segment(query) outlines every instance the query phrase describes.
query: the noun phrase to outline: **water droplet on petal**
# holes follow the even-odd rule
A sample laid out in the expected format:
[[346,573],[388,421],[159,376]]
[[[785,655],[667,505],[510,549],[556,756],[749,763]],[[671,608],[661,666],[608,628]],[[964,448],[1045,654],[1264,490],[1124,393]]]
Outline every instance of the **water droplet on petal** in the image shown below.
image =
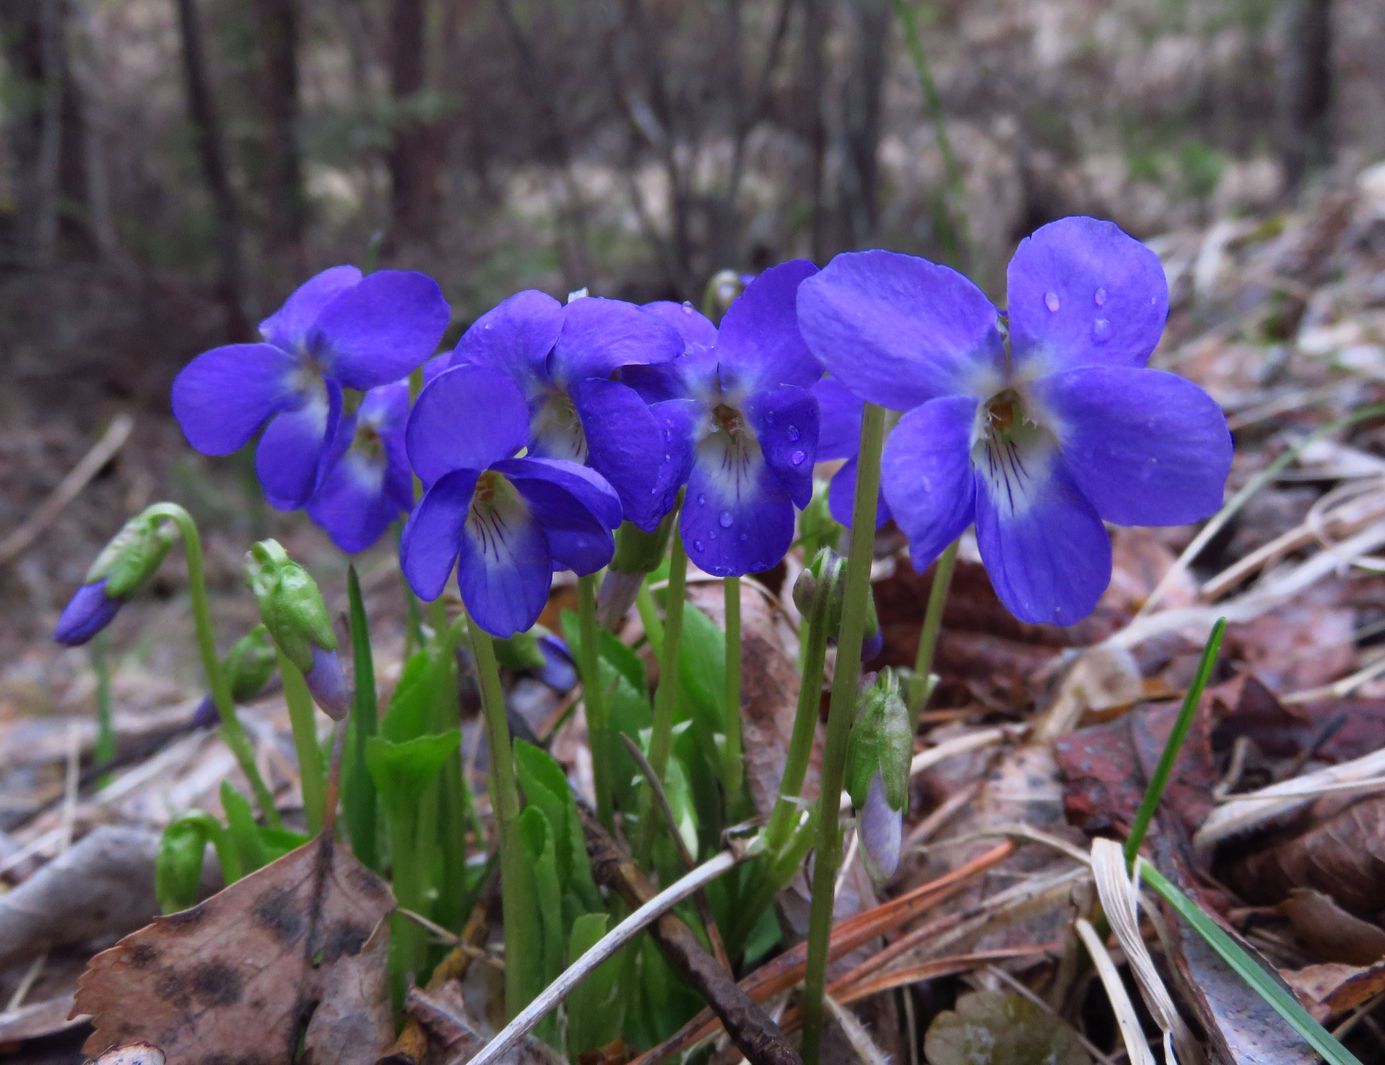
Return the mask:
[[663,431],[664,438],[666,442],[671,442],[672,436],[671,430],[669,428],[665,428]]
[[805,451],[797,450],[791,454],[791,462],[794,466],[798,466],[802,464],[806,457]]
[[729,511],[723,511],[719,516],[718,520],[721,527],[725,529],[730,528],[733,523],[733,517]]
[[1106,318],[1098,318],[1093,322],[1092,331],[1093,340],[1097,343],[1103,343],[1108,340],[1111,334],[1111,323]]
[[716,530],[712,530],[709,534],[709,540],[714,542],[718,539],[718,534]]
[[704,493],[699,493],[697,500],[698,505],[702,506],[706,504],[706,497]]
[[1099,307],[1105,304],[1108,295],[1107,290],[1103,287],[1099,287],[1095,290],[1093,298],[1095,305]]
[[787,430],[787,436],[790,441],[796,441],[800,439],[801,434],[799,429],[795,425],[790,425]]
[[704,550],[704,546],[702,540],[694,540],[693,545],[696,551],[700,552]]
[[1050,291],[1045,294],[1044,299],[1045,305],[1050,312],[1057,312],[1061,306],[1059,297],[1057,293]]

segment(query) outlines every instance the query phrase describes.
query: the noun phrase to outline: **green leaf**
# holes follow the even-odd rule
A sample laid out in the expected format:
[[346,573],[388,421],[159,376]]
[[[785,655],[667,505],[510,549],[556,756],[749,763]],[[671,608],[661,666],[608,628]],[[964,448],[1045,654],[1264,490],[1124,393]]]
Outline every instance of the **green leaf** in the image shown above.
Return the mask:
[[202,810],[192,810],[171,821],[162,834],[156,859],[155,878],[156,896],[164,913],[170,913],[191,907],[199,901],[202,869],[207,842],[214,842],[225,885],[239,879],[239,860],[227,829],[211,815]]
[[377,840],[378,816],[375,786],[366,764],[366,743],[377,732],[377,701],[372,651],[366,614],[358,577],[354,565],[348,568],[349,615],[354,669],[354,697],[346,740],[347,753],[342,772],[342,801],[344,825],[355,856],[366,866],[376,871],[382,868]]
[[[525,906],[521,919],[531,919],[537,924],[539,935],[527,937],[527,941],[540,943],[539,958],[524,959],[523,1002],[531,1001],[562,971],[564,942],[561,913],[562,907],[561,890],[553,837],[546,817],[538,807],[528,806],[520,814],[516,824],[524,852],[526,867],[530,875],[533,906]],[[556,1016],[550,1013],[535,1029],[544,1041],[556,1046],[557,1036]],[[507,956],[507,964],[515,963],[517,959]]]
[[574,796],[565,774],[557,762],[543,750],[521,739],[513,744],[519,782],[528,803],[543,813],[552,834],[558,873],[563,892],[564,908],[569,923],[580,913],[600,909],[601,902],[592,872]]
[[379,793],[394,818],[407,811],[410,823],[427,790],[437,777],[446,761],[458,751],[461,737],[460,729],[451,729],[444,733],[421,735],[408,740],[393,741],[381,735],[370,737],[366,744],[366,763]]
[[438,682],[435,658],[426,647],[413,653],[407,660],[384,717],[380,722],[380,734],[390,741],[407,741],[428,732],[429,710],[433,702],[435,688]]
[[1090,1065],[1091,1061],[1076,1032],[1062,1020],[1017,994],[995,991],[982,991],[961,995],[954,1010],[940,1013],[930,1025],[925,1038],[925,1053],[930,1065],[1028,1065],[1043,1061],[1051,1065]]
[[1289,990],[1265,969],[1192,900],[1160,873],[1158,869],[1146,860],[1140,860],[1140,878],[1165,899],[1206,941],[1218,955],[1330,1065],[1361,1065],[1360,1061],[1311,1016]]
[[[634,690],[647,697],[648,687],[644,666],[635,651],[612,633],[601,628],[598,632],[598,650],[600,659],[628,682]],[[561,618],[563,636],[575,660],[579,659],[581,643],[579,616],[571,610],[563,610]],[[603,668],[603,680],[608,690],[612,682],[607,680]]]
[[227,781],[223,781],[220,790],[220,797],[232,843],[238,856],[241,876],[247,875],[264,866],[270,860],[264,844],[260,827],[257,823],[249,801],[243,796]]
[[[622,951],[600,966],[572,991],[567,1001],[568,1035],[568,1055],[571,1060],[583,1052],[596,1049],[614,1041],[619,1034],[624,1017],[624,1000],[618,979],[626,960]],[[577,960],[606,934],[610,918],[604,913],[591,913],[580,915],[573,924],[568,951],[569,964]]]
[[721,730],[724,718],[725,682],[725,634],[706,613],[688,603],[684,608],[683,629],[679,660],[679,682],[685,699],[681,701],[693,718],[711,734]]
[[514,635],[506,639],[493,641],[498,664],[503,668],[518,672],[542,670],[546,663],[534,629]]

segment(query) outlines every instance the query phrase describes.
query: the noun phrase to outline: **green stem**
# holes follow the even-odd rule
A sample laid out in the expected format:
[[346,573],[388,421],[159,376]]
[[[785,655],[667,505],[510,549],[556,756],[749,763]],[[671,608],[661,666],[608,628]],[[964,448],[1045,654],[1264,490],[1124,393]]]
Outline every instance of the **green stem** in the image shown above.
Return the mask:
[[90,659],[96,680],[96,696],[98,731],[93,756],[93,763],[99,767],[107,766],[114,761],[116,754],[116,739],[114,731],[108,653],[108,634],[103,631],[93,639],[90,649]]
[[914,666],[914,672],[920,685],[917,696],[917,704],[911,707],[915,730],[918,716],[925,707],[932,690],[930,681],[938,637],[940,633],[943,612],[953,575],[960,541],[953,541],[943,552],[936,562]]
[[614,829],[614,814],[612,796],[611,736],[600,672],[600,657],[597,615],[597,579],[595,573],[578,577],[578,599],[580,632],[579,667],[592,756],[594,785],[598,817],[609,832]]
[[1133,869],[1142,842],[1159,803],[1196,713],[1201,696],[1210,678],[1226,627],[1226,618],[1220,618],[1214,625],[1207,641],[1194,679],[1187,691],[1174,725],[1166,741],[1158,763],[1132,823],[1130,832],[1123,849],[1127,865]]
[[209,689],[220,718],[222,737],[249,783],[261,813],[271,828],[282,828],[282,823],[271,793],[256,765],[252,746],[237,717],[228,679],[222,669],[217,655],[206,587],[200,535],[194,521],[184,508],[176,504],[164,502],[147,508],[143,516],[166,518],[175,524],[183,541],[196,636]]
[[[659,682],[654,701],[649,761],[658,779],[663,783],[672,748],[672,736],[679,684],[678,672],[683,621],[687,559],[680,530],[675,523],[672,535],[668,580],[665,596],[665,633],[660,657]],[[636,850],[637,864],[645,865],[654,839],[653,797],[647,790],[641,803],[640,828]]]
[[812,889],[807,965],[801,1009],[803,1020],[802,1052],[806,1065],[817,1065],[820,1054],[827,955],[833,912],[835,875],[840,858],[841,835],[839,817],[847,744],[857,694],[862,642],[865,634],[884,431],[884,409],[867,403],[862,418],[858,473],[843,598],[836,668],[830,699],[817,822],[818,835]]
[[[537,957],[541,946],[534,931],[534,914],[522,911],[523,886],[529,874],[517,828],[520,806],[502,686],[492,638],[470,618],[468,628],[478,677],[490,751],[489,786],[498,835],[501,867],[502,914],[507,958],[514,959]],[[527,1003],[522,1001],[525,965],[517,963],[506,966],[506,1017],[511,1018]]]
[[636,598],[636,607],[647,637],[656,657],[660,655],[663,643],[664,633],[663,625],[658,613],[647,579],[641,583]]
[[301,790],[309,832],[315,836],[324,825],[326,781],[325,769],[316,731],[316,708],[302,672],[282,651],[278,649],[278,661],[290,718],[295,748],[299,764]]
[[741,668],[741,583],[739,577],[731,576],[723,580],[725,623],[725,742],[723,750],[723,785],[728,816],[734,818],[741,801],[743,773],[741,702],[742,685]]
[[344,770],[343,793],[344,818],[353,852],[365,866],[379,871],[382,865],[378,847],[378,808],[376,788],[367,768],[366,751],[369,738],[377,733],[378,710],[373,659],[368,622],[358,576],[352,564],[348,569],[349,618],[354,668],[354,692],[350,722],[348,761]]

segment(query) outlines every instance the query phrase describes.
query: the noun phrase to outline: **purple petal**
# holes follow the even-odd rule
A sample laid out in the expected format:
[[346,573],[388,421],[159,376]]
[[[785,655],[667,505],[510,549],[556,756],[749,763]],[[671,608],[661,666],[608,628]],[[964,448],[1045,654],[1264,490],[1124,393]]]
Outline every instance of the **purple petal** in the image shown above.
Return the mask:
[[53,635],[54,641],[69,646],[78,646],[86,643],[109,624],[118,612],[123,601],[106,595],[106,583],[105,578],[82,585],[73,595],[62,611]]
[[877,250],[837,255],[819,274],[805,280],[799,289],[798,306],[802,334],[826,372],[864,400],[904,411],[939,396],[992,391],[1004,360],[995,307],[975,285],[956,271],[912,256]]
[[563,327],[549,363],[552,378],[560,384],[568,385],[587,378],[608,378],[616,368],[629,365],[663,363],[675,358],[684,350],[683,340],[676,331],[658,316],[628,302],[583,296],[564,307]]
[[345,443],[337,434],[342,410],[342,392],[334,381],[328,380],[322,390],[303,406],[277,415],[264,432],[257,447],[255,459],[256,470],[268,501],[277,509],[295,509],[307,503],[319,488]]
[[732,304],[721,322],[717,342],[717,353],[723,384],[729,389],[739,386],[752,391],[786,385],[808,387],[821,376],[821,369],[800,332],[797,308],[797,294],[803,281],[819,272],[813,263],[800,259],[783,263],[759,275]]
[[626,518],[647,531],[653,529],[672,506],[678,489],[680,476],[687,464],[687,443],[680,444],[673,430],[651,409],[634,389],[617,382],[591,379],[574,386],[573,395],[588,446],[587,461],[617,492]]
[[546,360],[556,344],[564,320],[563,305],[543,291],[526,290],[509,297],[477,319],[456,345],[451,364],[486,366],[509,375],[527,395],[531,383],[546,377]]
[[671,325],[682,337],[687,348],[698,347],[709,349],[716,345],[718,336],[717,327],[691,304],[671,301],[659,301],[643,305],[644,309]]
[[363,551],[375,544],[388,528],[407,508],[400,506],[388,483],[390,468],[385,456],[369,456],[353,449],[334,465],[307,507],[308,516],[326,531],[341,550],[351,553]]
[[620,503],[615,491],[594,471],[578,464],[553,460],[523,458],[506,460],[496,464],[493,469],[507,478],[519,492],[544,535],[555,567],[572,570],[580,575],[593,573],[609,562],[614,550],[612,530],[620,523]]
[[817,462],[854,457],[859,449],[859,441],[864,402],[834,378],[824,378],[813,384],[812,391],[819,405],[819,432],[815,458]]
[[1022,622],[1071,625],[1091,612],[1110,581],[1112,563],[1110,540],[1100,517],[1067,475],[1056,455],[1033,452],[1022,455],[1022,465],[1006,466],[1007,477],[991,477],[983,464],[976,472],[976,532],[981,555],[995,592],[1009,611]]
[[578,683],[578,674],[574,660],[565,642],[560,638],[550,633],[538,637],[536,643],[546,662],[537,675],[542,682],[556,690],[565,692],[570,690]]
[[457,577],[462,598],[473,620],[494,637],[505,638],[530,629],[547,603],[553,562],[543,529],[511,484],[497,479],[493,496],[487,502],[474,501],[461,538]]
[[867,869],[873,879],[879,882],[889,879],[898,868],[902,847],[902,812],[890,808],[881,776],[877,771],[871,781],[864,807],[859,813],[858,828]]
[[408,420],[406,432],[407,455],[415,471],[425,483],[431,483],[452,469],[484,469],[500,459],[509,457],[524,446],[529,436],[529,410],[517,385],[510,378],[497,370],[475,366],[447,369],[423,389]]
[[[851,528],[854,518],[854,507],[858,465],[857,457],[853,456],[844,463],[833,476],[829,484],[828,495],[829,512],[837,522],[846,528]],[[876,513],[876,529],[880,529],[891,520],[892,514],[882,490],[878,495]]]
[[348,265],[341,265],[324,270],[299,286],[276,312],[259,324],[259,331],[264,340],[290,353],[296,354],[306,346],[311,329],[324,307],[336,296],[359,283],[363,275],[358,268]]
[[268,418],[300,401],[296,381],[299,370],[298,360],[270,344],[239,344],[215,348],[199,355],[176,376],[172,388],[172,409],[191,447],[207,455],[227,455],[241,448]]
[[1068,217],[1046,225],[1021,242],[1008,267],[1008,311],[1012,352],[1018,367],[1033,362],[1045,373],[1085,365],[1144,366],[1159,340],[1168,314],[1168,285],[1158,256],[1111,222],[1087,217]]
[[753,395],[745,409],[745,415],[755,433],[766,463],[795,504],[800,508],[806,506],[812,497],[812,472],[818,433],[818,411],[816,399],[808,388],[782,387]]
[[420,598],[430,601],[441,595],[458,555],[464,527],[480,470],[457,470],[443,475],[430,487],[411,515],[404,529],[400,545],[401,567],[411,587]]
[[1034,397],[1044,406],[1043,419],[1058,436],[1063,462],[1071,478],[1105,520],[1127,525],[1177,525],[1201,520],[1220,509],[1232,458],[1232,440],[1222,410],[1215,400],[1195,384],[1165,371],[1124,367],[1088,367],[1044,377],[1033,385]]
[[308,689],[317,704],[332,720],[342,721],[350,710],[352,696],[344,674],[340,658],[336,651],[328,651],[314,645],[312,649],[312,666],[304,675]]
[[308,346],[328,365],[329,373],[347,387],[363,390],[394,382],[421,366],[435,351],[447,327],[451,313],[437,283],[425,274],[409,271],[386,270],[370,274],[353,287],[337,295],[321,310],[311,331]]
[[732,442],[725,432],[714,433],[699,444],[680,518],[680,529],[689,558],[705,571],[716,576],[738,576],[770,569],[781,560],[793,540],[794,506],[776,475],[770,470],[753,439],[742,433]]
[[947,397],[929,402],[903,416],[887,440],[882,459],[882,490],[897,523],[910,539],[910,559],[915,569],[921,573],[973,521],[975,486],[971,457],[971,439],[978,403],[969,397]]
[[382,435],[398,432],[402,434],[410,411],[410,388],[407,380],[403,380],[375,388],[365,394],[356,410],[356,423],[367,424]]

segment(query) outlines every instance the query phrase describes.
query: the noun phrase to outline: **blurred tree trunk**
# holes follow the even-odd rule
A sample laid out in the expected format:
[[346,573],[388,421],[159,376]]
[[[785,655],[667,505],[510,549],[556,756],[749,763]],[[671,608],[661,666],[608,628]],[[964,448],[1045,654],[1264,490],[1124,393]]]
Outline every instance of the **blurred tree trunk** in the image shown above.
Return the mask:
[[15,107],[11,138],[17,171],[16,244],[20,258],[42,263],[51,259],[56,251],[63,124],[62,120],[64,83],[62,31],[66,4],[45,0],[10,0],[0,5],[0,28],[6,48],[6,59],[15,79],[22,85],[28,105]]
[[892,14],[890,0],[851,0],[851,64],[842,99],[842,119],[843,157],[839,181],[839,216],[841,229],[837,247],[857,247],[871,242],[878,224],[878,150],[881,133],[882,100]]
[[435,232],[439,204],[438,187],[440,147],[433,125],[421,115],[422,93],[426,86],[426,31],[427,12],[424,0],[395,0],[390,6],[389,58],[391,92],[395,108],[395,122],[388,161],[391,184],[391,204],[392,226],[395,237],[413,239],[427,237]]
[[1284,20],[1284,42],[1278,88],[1281,132],[1280,154],[1288,192],[1296,191],[1311,171],[1330,163],[1333,141],[1332,114],[1333,92],[1331,0],[1289,0]]
[[241,244],[240,208],[228,175],[222,131],[207,72],[201,27],[195,0],[176,0],[187,101],[203,176],[212,200],[216,223],[219,267],[218,295],[225,311],[227,340],[241,340],[249,337],[250,331],[245,308],[244,271]]
[[253,13],[256,31],[263,48],[263,63],[260,73],[260,92],[267,128],[267,136],[263,148],[265,163],[265,191],[267,198],[271,248],[290,256],[295,273],[302,273],[304,266],[303,238],[306,221],[306,204],[303,187],[299,130],[299,82],[298,59],[299,17],[296,0],[253,0]]
[[811,257],[819,262],[825,258],[825,223],[824,196],[827,147],[827,127],[824,112],[824,89],[827,71],[826,56],[826,40],[829,23],[829,0],[802,0],[805,11],[802,62],[799,92],[803,113],[800,119],[800,130],[807,135],[809,148],[808,193],[810,211]]

